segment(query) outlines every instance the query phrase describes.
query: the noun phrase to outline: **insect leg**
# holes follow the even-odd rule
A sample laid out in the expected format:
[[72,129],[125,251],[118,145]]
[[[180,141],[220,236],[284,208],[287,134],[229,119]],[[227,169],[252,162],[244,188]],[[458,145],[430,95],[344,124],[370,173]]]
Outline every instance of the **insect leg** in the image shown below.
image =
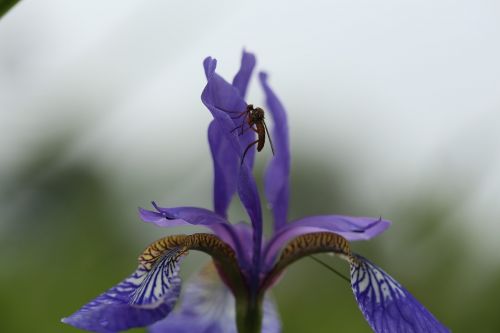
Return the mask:
[[249,129],[253,127],[244,128],[245,124],[246,123],[243,123],[239,126],[238,126],[231,130],[231,134],[232,133],[236,130],[241,128],[241,133],[239,133],[239,136],[243,135],[243,134]]
[[248,145],[245,150],[241,160],[241,164],[239,165],[242,165],[244,161],[244,159],[249,149],[253,146],[259,142],[259,140],[257,140],[253,142]]
[[349,278],[348,278],[343,274],[339,272],[335,269],[323,261],[314,256],[310,255],[312,256],[308,256],[312,259],[332,272],[349,283],[351,282]]
[[227,113],[238,114],[240,116],[241,116],[248,112],[249,111],[244,110],[246,111],[232,111],[226,110],[219,108],[221,110]]
[[250,129],[251,129],[256,132],[258,133],[258,132],[255,126],[257,126],[253,123],[249,122],[249,127],[244,129],[244,122],[242,125],[242,130],[240,134],[241,135],[243,135],[245,131],[249,130]]
[[247,110],[243,111],[233,111],[227,110],[219,107],[215,107],[218,109],[227,113],[235,114],[239,115],[235,117],[240,117],[248,112]]
[[244,129],[243,128],[244,124],[242,124],[234,128],[229,132],[232,133],[236,130],[240,128]]
[[269,139],[270,144],[273,155],[275,154],[273,145],[271,137],[268,130],[265,122],[263,120],[263,124],[266,132]]

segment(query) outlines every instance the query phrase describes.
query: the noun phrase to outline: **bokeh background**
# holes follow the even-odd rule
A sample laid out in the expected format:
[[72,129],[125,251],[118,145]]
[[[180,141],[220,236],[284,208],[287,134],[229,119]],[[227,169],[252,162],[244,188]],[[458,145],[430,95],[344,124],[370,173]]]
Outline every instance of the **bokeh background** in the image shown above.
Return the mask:
[[[173,232],[142,223],[137,216],[137,206],[147,207],[152,199],[166,206],[187,205],[211,207],[212,167],[205,133],[211,117],[198,98],[205,83],[201,62],[208,54],[219,59],[219,72],[229,79],[237,71],[242,47],[257,53],[259,69],[269,71],[271,83],[288,110],[293,154],[291,217],[329,213],[382,216],[395,222],[385,234],[369,242],[354,244],[355,250],[372,259],[399,280],[453,332],[500,332],[500,284],[499,226],[500,208],[500,5],[499,1],[349,1],[129,1],[23,1],[0,20],[0,332],[78,332],[58,321],[130,273],[136,266],[136,257],[149,242]],[[274,291],[285,332],[369,332],[346,283],[309,259],[294,265]],[[196,254],[187,258],[181,273],[187,278],[208,257]],[[257,156],[257,174],[259,181],[271,152],[267,148]],[[249,103],[262,104],[262,93],[255,79],[250,88]],[[230,212],[234,221],[246,218],[236,203]],[[346,271],[342,263],[324,256],[331,265]]]

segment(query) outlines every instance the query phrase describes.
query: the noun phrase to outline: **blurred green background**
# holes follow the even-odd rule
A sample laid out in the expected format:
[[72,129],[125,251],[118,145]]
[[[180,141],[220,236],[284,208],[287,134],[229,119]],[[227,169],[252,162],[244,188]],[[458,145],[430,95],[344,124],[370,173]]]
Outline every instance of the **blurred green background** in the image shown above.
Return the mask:
[[[242,45],[257,53],[259,66],[271,72],[271,83],[288,109],[293,157],[290,218],[321,214],[381,216],[394,222],[385,234],[371,241],[353,243],[354,250],[371,259],[400,281],[441,321],[455,332],[500,332],[500,262],[498,253],[500,178],[500,89],[499,6],[490,2],[456,3],[409,2],[406,8],[391,0],[375,5],[367,2],[267,3],[263,1],[242,5],[224,1],[201,5],[168,1],[87,2],[79,4],[53,0],[39,4],[25,0],[0,21],[0,332],[77,332],[58,321],[129,274],[135,268],[136,258],[149,243],[169,233],[191,232],[195,229],[166,230],[139,222],[137,207],[148,207],[152,199],[165,206],[187,205],[211,208],[212,169],[205,131],[211,118],[198,99],[204,84],[201,61],[208,54],[220,59],[220,72],[229,79],[237,69]],[[348,284],[307,258],[293,265],[274,292],[285,332],[371,332],[356,305]],[[208,257],[194,253],[185,262],[181,273],[186,279]],[[256,174],[259,184],[270,152],[267,148],[257,156]],[[251,84],[249,101],[260,105],[263,97],[255,81]],[[236,202],[231,209],[232,221],[247,219]],[[324,255],[322,259],[347,273],[344,263]],[[270,223],[270,213],[265,209],[266,224]]]

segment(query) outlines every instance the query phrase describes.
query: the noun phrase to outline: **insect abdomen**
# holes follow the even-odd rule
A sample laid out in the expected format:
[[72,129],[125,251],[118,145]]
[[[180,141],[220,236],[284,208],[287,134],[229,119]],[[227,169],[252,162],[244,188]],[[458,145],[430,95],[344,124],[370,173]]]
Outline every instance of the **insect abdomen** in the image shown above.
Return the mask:
[[256,126],[258,135],[258,139],[257,150],[259,153],[263,148],[265,144],[265,129],[262,123],[257,123]]

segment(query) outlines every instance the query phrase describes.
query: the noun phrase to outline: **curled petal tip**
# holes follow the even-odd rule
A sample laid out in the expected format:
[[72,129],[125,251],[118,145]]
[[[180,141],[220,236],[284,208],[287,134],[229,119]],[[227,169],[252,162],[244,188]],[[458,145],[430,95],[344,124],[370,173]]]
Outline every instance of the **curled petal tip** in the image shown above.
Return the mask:
[[165,218],[163,216],[161,213],[148,210],[147,210],[140,207],[138,209],[139,218],[143,221],[146,222],[153,222],[155,223],[160,221]]
[[268,73],[264,71],[260,71],[258,75],[260,80],[261,80],[262,83],[267,83],[268,75]]
[[207,80],[208,80],[212,77],[215,72],[215,71],[217,64],[217,60],[209,56],[210,57],[205,58],[203,62],[205,73]]

